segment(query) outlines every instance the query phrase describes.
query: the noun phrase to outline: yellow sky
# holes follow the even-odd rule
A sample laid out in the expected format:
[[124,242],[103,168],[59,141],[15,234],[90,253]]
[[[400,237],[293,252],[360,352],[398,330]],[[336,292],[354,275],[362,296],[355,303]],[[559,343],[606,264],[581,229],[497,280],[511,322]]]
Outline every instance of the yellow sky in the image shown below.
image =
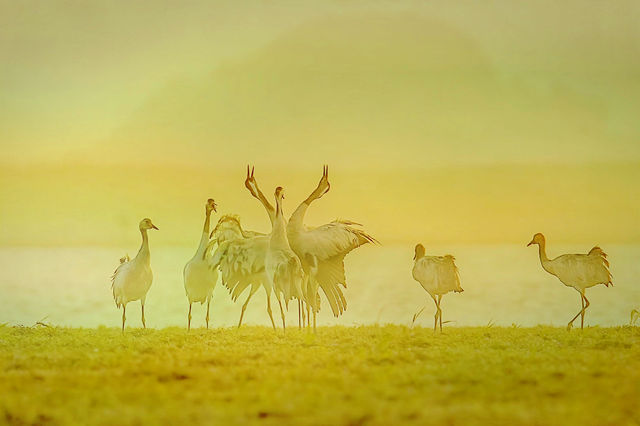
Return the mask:
[[309,212],[309,224],[320,224],[337,217],[359,220],[383,241],[518,242],[541,230],[563,241],[640,241],[640,124],[636,118],[640,106],[640,6],[634,1],[514,4],[510,2],[350,3],[343,2],[201,3],[154,2],[154,8],[122,1],[73,4],[53,1],[35,6],[13,2],[0,2],[0,165],[0,244],[115,244],[136,239],[135,226],[142,216],[151,216],[163,229],[164,244],[189,244],[197,236],[206,197],[216,197],[223,211],[239,213],[250,227],[268,231],[266,216],[242,186],[245,163],[255,163],[269,195],[276,184],[288,188],[289,211],[314,188],[323,163],[331,164],[332,191]]

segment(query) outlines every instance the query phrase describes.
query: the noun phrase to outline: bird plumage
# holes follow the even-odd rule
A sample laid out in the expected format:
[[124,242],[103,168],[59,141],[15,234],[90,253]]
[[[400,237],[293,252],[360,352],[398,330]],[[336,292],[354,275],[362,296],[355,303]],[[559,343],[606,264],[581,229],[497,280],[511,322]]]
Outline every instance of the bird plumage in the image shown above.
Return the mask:
[[238,327],[241,326],[245,310],[250,300],[260,287],[264,288],[267,295],[267,311],[273,326],[275,329],[270,303],[272,288],[265,271],[265,259],[269,244],[269,236],[242,229],[239,217],[227,215],[220,218],[211,235],[210,247],[217,242],[218,246],[210,260],[210,267],[220,269],[223,284],[229,291],[234,302],[249,287],[250,291],[245,303],[243,304]]
[[[311,295],[318,293],[318,288],[322,289],[335,317],[343,313],[347,306],[346,299],[340,286],[346,287],[346,280],[344,268],[344,259],[347,254],[356,248],[364,244],[377,242],[374,238],[359,228],[360,224],[352,221],[338,219],[325,225],[314,227],[309,227],[304,224],[304,219],[307,209],[313,201],[322,197],[331,188],[328,179],[328,167],[324,166],[323,175],[316,188],[296,209],[287,222],[286,229],[289,245],[300,261],[305,275],[304,287],[313,308],[314,318],[320,307],[319,298]],[[248,168],[245,185],[254,197],[263,204],[271,222],[274,223],[275,210],[260,190],[255,179],[253,171]]]
[[603,284],[606,286],[613,285],[612,278],[609,268],[609,262],[607,258],[607,254],[598,246],[593,247],[587,254],[565,254],[552,259],[548,258],[546,252],[546,241],[543,234],[537,232],[527,246],[537,244],[539,248],[539,259],[544,270],[555,276],[565,285],[574,288],[580,293],[582,306],[581,311],[568,323],[567,328],[570,329],[577,316],[581,316],[581,328],[583,328],[584,322],[584,317],[586,310],[590,304],[585,295],[585,290],[599,284]]
[[265,259],[265,268],[267,277],[273,288],[279,303],[280,307],[283,325],[285,328],[285,317],[281,302],[283,298],[286,306],[291,299],[296,299],[310,303],[308,299],[305,298],[306,294],[303,290],[304,274],[300,260],[291,248],[287,237],[286,228],[286,222],[283,215],[282,208],[282,201],[284,198],[284,191],[281,187],[277,187],[275,192],[276,206],[276,215],[273,221],[268,250]]
[[119,308],[129,302],[144,299],[151,285],[153,278],[153,274],[150,265],[150,256],[136,256],[133,260],[122,262],[116,269],[111,277],[112,285],[112,292],[116,306]]
[[542,267],[551,274],[556,276],[562,283],[581,291],[593,286],[600,284],[608,286],[613,284],[606,253],[600,247],[596,246],[591,249],[588,254],[567,254],[561,255],[553,259],[549,259],[546,254],[546,241],[542,234],[537,234],[529,245],[538,243],[539,249],[539,256]]
[[449,292],[461,292],[465,291],[461,288],[458,269],[455,263],[455,258],[451,255],[443,256],[426,256],[416,259],[412,272],[413,276],[430,295],[443,295]]
[[441,302],[442,296],[450,292],[455,292],[460,293],[464,291],[460,284],[459,272],[455,263],[455,259],[452,255],[436,256],[425,256],[425,247],[421,244],[417,244],[415,248],[414,261],[414,265],[412,271],[412,275],[429,294],[434,301],[436,308],[434,327],[436,332],[438,321],[442,332],[442,315]]
[[212,212],[215,212],[217,207],[213,199],[208,199],[205,208],[205,220],[199,244],[195,254],[186,264],[183,271],[184,288],[189,303],[188,326],[190,330],[191,318],[191,311],[193,303],[207,304],[206,324],[208,329],[209,323],[209,312],[210,304],[214,289],[217,282],[218,274],[216,269],[211,267],[208,260],[209,254],[208,245],[209,239],[210,217]]
[[126,304],[132,301],[140,300],[142,307],[142,324],[146,328],[144,313],[144,307],[147,293],[152,284],[153,276],[150,264],[150,255],[147,231],[150,229],[158,229],[147,217],[140,222],[139,227],[142,237],[142,243],[137,255],[130,261],[128,255],[120,259],[120,263],[113,273],[111,278],[112,284],[112,292],[116,306],[123,308],[122,327],[124,332]]
[[322,176],[317,186],[312,192],[297,208],[290,217],[287,226],[287,233],[291,247],[298,256],[306,273],[307,289],[313,310],[315,326],[315,316],[319,310],[318,288],[322,289],[335,317],[343,313],[347,307],[347,302],[340,286],[346,287],[346,279],[344,267],[344,259],[348,253],[366,243],[378,243],[374,238],[359,228],[360,224],[352,221],[337,219],[329,223],[316,227],[309,227],[304,224],[304,217],[312,202],[319,199],[330,190],[331,186],[328,179],[328,166],[324,166]]

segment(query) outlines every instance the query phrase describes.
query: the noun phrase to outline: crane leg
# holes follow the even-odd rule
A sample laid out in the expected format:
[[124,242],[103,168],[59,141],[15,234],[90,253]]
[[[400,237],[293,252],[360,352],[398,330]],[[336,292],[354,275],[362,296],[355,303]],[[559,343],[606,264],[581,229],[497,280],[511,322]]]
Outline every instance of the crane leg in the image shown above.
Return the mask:
[[585,305],[583,309],[583,315],[582,313],[583,319],[586,312],[586,310],[590,305],[590,303],[584,294],[582,296],[584,299]]
[[240,319],[238,324],[238,328],[240,328],[242,324],[244,314],[250,300],[257,290],[258,288],[257,286],[254,291],[253,286],[250,291],[249,295],[246,300],[242,307]]
[[286,330],[285,317],[284,311],[282,305],[280,297],[277,297],[278,302],[280,309],[282,321],[283,327],[283,331],[285,331]]
[[313,330],[315,334],[316,332],[316,313],[314,309],[313,316]]
[[302,325],[301,318],[302,320],[301,310],[302,310],[301,306],[301,302],[298,298],[298,319],[299,329],[303,328],[302,327]]
[[309,303],[306,304],[307,318],[307,328],[311,327],[310,326],[311,316],[311,309]]
[[141,308],[141,313],[143,328],[146,329],[146,324],[144,312],[144,303],[142,303]]
[[209,329],[210,310],[210,298],[208,298],[207,303],[206,323],[206,328]]
[[442,334],[442,311],[440,307],[441,302],[442,298],[442,295],[439,295],[438,298],[438,307],[439,321],[440,331]]
[[192,302],[189,303],[188,320],[188,331],[190,331],[190,326],[192,317],[191,313],[192,309]]
[[438,320],[439,316],[439,312],[440,312],[437,300],[433,295],[432,297],[436,306],[436,312],[434,316],[434,334],[437,330]]
[[[583,304],[583,306],[582,309],[570,320],[567,326],[567,330],[571,330],[572,326],[573,328],[573,323],[577,318],[579,316],[583,314],[586,308]],[[584,294],[580,293],[581,299],[582,302],[584,296],[582,295]],[[588,305],[588,300],[587,302],[587,307]]]
[[304,301],[301,303],[302,307],[301,311],[302,317],[302,326],[303,328],[306,327],[306,311],[305,313],[306,308],[306,304]]
[[276,329],[275,323],[274,321],[271,306],[271,297],[270,292],[267,292],[267,311],[271,321],[274,332]]
[[122,333],[124,333],[125,326],[126,314],[126,304],[123,304],[122,307],[123,307],[122,320]]
[[581,293],[581,302],[582,306],[581,317],[581,329],[583,329],[584,325],[584,319],[585,311],[584,313],[585,306],[584,297]]

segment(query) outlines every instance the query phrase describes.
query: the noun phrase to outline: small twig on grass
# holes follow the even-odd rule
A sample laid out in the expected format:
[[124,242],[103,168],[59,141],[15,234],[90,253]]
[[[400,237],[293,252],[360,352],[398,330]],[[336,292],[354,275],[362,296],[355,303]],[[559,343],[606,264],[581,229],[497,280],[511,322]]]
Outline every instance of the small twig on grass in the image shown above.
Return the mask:
[[40,326],[49,327],[50,327],[50,325],[43,322],[48,318],[49,315],[46,315],[46,316],[42,318],[38,321],[36,321],[34,325],[32,327]]
[[426,306],[423,306],[419,311],[414,314],[412,320],[411,327],[412,329],[415,323],[415,322],[419,316],[424,310]]

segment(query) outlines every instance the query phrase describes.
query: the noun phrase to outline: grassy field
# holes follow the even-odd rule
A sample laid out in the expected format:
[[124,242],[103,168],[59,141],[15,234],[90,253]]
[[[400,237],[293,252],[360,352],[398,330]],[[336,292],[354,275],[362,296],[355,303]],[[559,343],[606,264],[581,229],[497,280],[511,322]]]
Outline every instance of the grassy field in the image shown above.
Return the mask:
[[193,330],[190,334],[179,328],[156,330],[127,329],[123,336],[117,328],[81,329],[46,327],[33,328],[0,326],[0,424],[168,424],[203,423],[230,424],[246,423],[281,424],[477,424],[640,424],[640,327],[578,329],[571,331],[547,327],[525,328],[446,328],[442,336],[429,329],[397,326],[335,327],[319,328],[317,336],[292,328],[285,337],[261,326],[236,329]]

